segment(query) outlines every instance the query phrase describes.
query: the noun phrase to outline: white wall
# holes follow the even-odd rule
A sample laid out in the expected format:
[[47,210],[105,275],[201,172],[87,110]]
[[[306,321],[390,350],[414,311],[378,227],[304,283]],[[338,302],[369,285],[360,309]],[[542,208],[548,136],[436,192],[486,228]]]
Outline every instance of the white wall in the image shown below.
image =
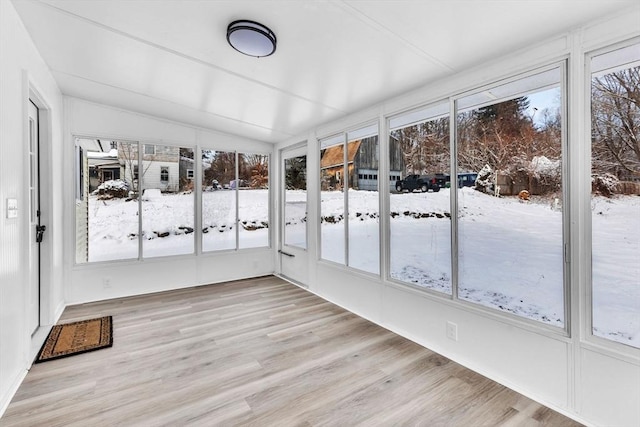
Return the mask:
[[[262,248],[155,259],[74,265],[74,248],[73,189],[70,185],[65,191],[65,200],[70,212],[65,218],[65,270],[67,274],[65,300],[67,304],[72,304],[154,292],[270,274],[275,270],[272,248]],[[144,143],[175,145],[194,148],[198,146],[216,150],[271,154],[273,149],[271,144],[253,141],[225,134],[193,127],[79,99],[66,97],[65,102],[65,120],[64,147],[65,157],[64,182],[73,182],[73,136],[81,136],[113,140],[140,141]],[[102,281],[109,278],[110,287],[105,288]],[[159,170],[152,172],[159,176]]]
[[[309,289],[317,294],[524,394],[585,424],[623,427],[640,425],[640,351],[593,339],[590,335],[587,300],[590,259],[588,229],[590,187],[589,183],[590,165],[588,150],[590,135],[586,105],[589,95],[585,77],[585,54],[636,37],[640,37],[640,4],[633,8],[514,54],[425,87],[309,131],[309,153],[318,153],[317,139],[379,117],[381,130],[386,126],[385,117],[417,106],[434,102],[548,64],[568,59],[569,114],[567,119],[571,165],[568,182],[571,198],[570,223],[571,262],[570,267],[571,323],[570,336],[527,322],[519,321],[468,303],[454,301],[318,260],[318,235],[315,228],[310,232],[309,251],[310,260]],[[311,177],[308,197],[318,213],[319,188]],[[446,321],[458,324],[458,341],[446,337]],[[308,136],[302,135],[279,144],[277,148],[282,149]],[[381,223],[388,228],[388,213],[381,209]]]
[[[4,410],[30,365],[33,354],[31,335],[27,325],[28,241],[29,210],[28,187],[29,171],[26,123],[29,87],[36,92],[46,108],[40,123],[43,136],[41,143],[41,165],[44,175],[41,186],[43,199],[42,222],[48,229],[43,242],[43,303],[41,324],[52,324],[63,310],[62,267],[62,171],[59,167],[62,163],[62,118],[63,112],[62,97],[46,65],[35,48],[11,2],[0,0],[0,200],[1,205],[0,232],[0,414]],[[18,202],[18,218],[8,219],[6,213],[6,198],[15,198]],[[57,166],[52,172],[52,164]]]

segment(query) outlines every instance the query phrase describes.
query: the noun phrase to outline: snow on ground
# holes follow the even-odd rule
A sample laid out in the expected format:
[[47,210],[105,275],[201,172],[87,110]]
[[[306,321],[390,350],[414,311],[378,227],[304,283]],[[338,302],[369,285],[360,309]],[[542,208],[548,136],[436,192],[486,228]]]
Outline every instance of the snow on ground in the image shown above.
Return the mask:
[[592,223],[593,305],[595,309],[593,315],[593,329],[595,335],[634,346],[640,348],[640,196],[623,196],[614,198],[596,197],[592,198]]
[[[194,193],[187,192],[176,194],[162,194],[158,197],[146,197],[142,202],[142,229],[144,257],[152,257],[194,253]],[[126,201],[122,199],[100,200],[95,196],[89,196],[89,262],[138,258],[138,204],[136,200]],[[207,230],[203,235],[203,251],[215,250],[236,249],[235,211],[236,191],[220,190],[203,193],[203,230]],[[238,197],[239,201],[240,227],[238,233],[240,248],[269,246],[268,224],[268,190],[241,190]]]
[[[520,202],[516,197],[496,198],[468,188],[459,189],[459,298],[556,326],[564,325],[563,300],[562,213],[553,201]],[[640,242],[640,197],[622,196],[611,199],[595,197],[593,201],[594,334],[640,348]],[[451,294],[450,191],[390,194],[391,217],[390,221],[391,275],[396,280]],[[143,249],[146,257],[194,252],[193,213],[194,195],[186,194],[169,195],[143,202]],[[117,199],[102,201],[91,195],[89,212],[90,230],[90,261],[137,258],[137,203]],[[373,273],[379,273],[378,192],[349,190],[349,266]],[[235,191],[220,190],[203,193],[203,245],[206,250],[235,249]],[[336,191],[321,193],[321,255],[323,259],[345,263],[345,230],[343,193]],[[241,190],[238,199],[241,223],[239,229],[240,247],[268,246],[268,190]],[[288,244],[305,247],[306,207],[304,191],[287,191],[285,238]],[[160,238],[156,232],[169,232]]]

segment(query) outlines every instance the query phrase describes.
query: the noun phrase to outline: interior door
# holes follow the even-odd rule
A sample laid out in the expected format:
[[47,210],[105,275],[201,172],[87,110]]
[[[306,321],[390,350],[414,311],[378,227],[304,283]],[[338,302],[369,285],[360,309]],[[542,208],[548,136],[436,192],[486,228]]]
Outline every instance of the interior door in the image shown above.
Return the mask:
[[283,184],[280,211],[280,234],[279,245],[280,271],[283,276],[305,286],[308,282],[307,225],[307,158],[306,145],[294,148],[281,151],[281,169],[282,177],[281,181]]
[[40,222],[39,155],[39,110],[31,100],[28,106],[29,138],[29,162],[30,166],[29,183],[29,224],[29,280],[28,299],[29,303],[28,314],[29,329],[32,334],[37,330],[40,325],[40,244],[44,235],[45,228]]

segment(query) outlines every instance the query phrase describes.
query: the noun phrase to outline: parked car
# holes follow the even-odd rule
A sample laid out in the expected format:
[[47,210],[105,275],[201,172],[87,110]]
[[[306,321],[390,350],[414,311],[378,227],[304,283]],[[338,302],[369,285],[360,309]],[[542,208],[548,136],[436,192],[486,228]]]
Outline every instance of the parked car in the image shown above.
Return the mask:
[[[458,188],[467,187],[471,187],[475,186],[475,182],[477,178],[478,174],[476,173],[459,173],[458,176]],[[444,175],[444,183],[443,187],[449,188],[451,186],[450,179],[450,175]]]
[[439,187],[442,188],[448,187],[448,183],[450,179],[450,176],[446,174],[438,173],[432,176],[432,177],[436,182]]
[[471,187],[475,186],[475,182],[477,178],[478,174],[476,173],[459,173],[458,176],[458,188],[467,187]]
[[[424,192],[431,190],[434,192],[440,191],[439,176],[437,175],[421,175],[413,174],[405,177],[405,179],[396,181],[395,189],[399,192],[406,190],[410,192],[417,190]],[[445,176],[441,174],[443,181]]]

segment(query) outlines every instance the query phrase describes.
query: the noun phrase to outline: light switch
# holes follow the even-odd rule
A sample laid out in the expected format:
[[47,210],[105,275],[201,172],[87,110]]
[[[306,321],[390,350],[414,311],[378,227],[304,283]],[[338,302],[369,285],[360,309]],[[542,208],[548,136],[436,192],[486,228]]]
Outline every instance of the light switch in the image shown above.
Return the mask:
[[6,202],[7,209],[6,210],[6,214],[7,218],[17,218],[18,216],[18,203],[17,199],[13,198],[8,198]]

